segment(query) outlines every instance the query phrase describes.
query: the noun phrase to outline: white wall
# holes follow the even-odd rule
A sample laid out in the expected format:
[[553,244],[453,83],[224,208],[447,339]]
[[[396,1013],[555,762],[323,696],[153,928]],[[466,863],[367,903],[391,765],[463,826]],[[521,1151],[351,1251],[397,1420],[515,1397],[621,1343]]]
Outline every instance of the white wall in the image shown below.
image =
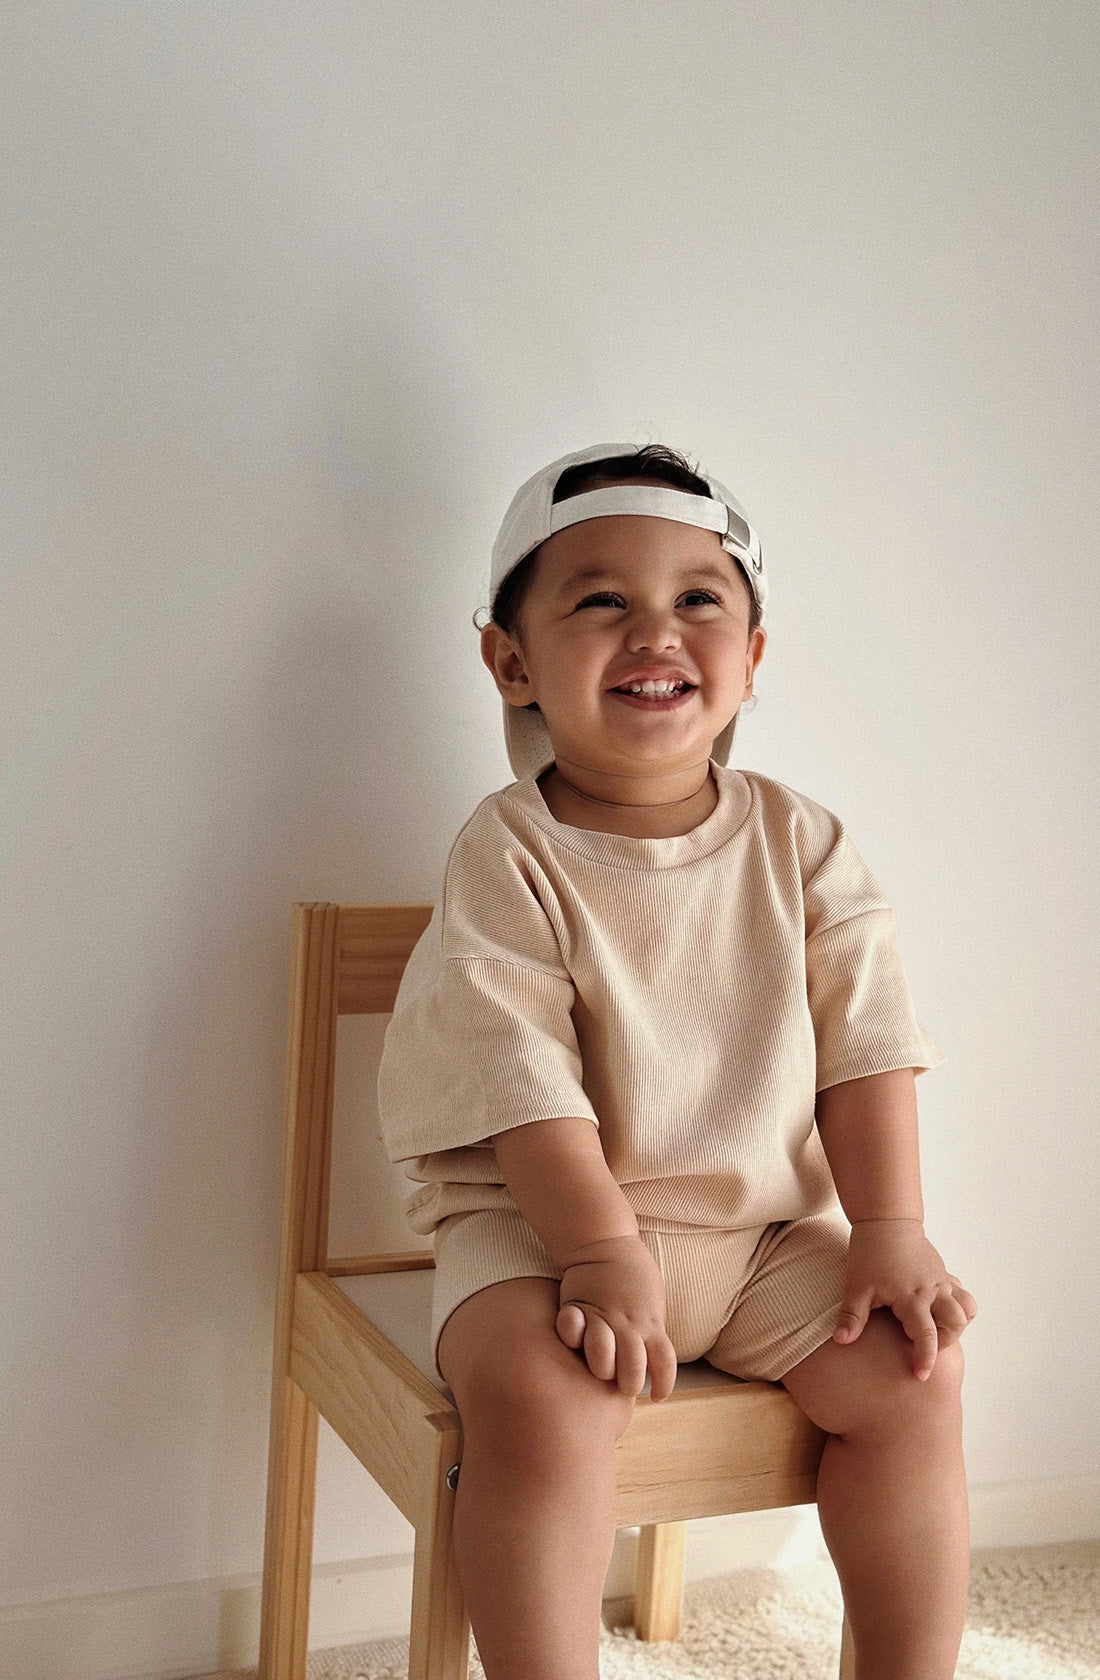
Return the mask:
[[[432,899],[452,836],[478,799],[511,779],[470,613],[487,600],[488,546],[514,486],[553,454],[607,438],[673,442],[731,483],[763,534],[772,578],[770,642],[738,756],[840,811],[893,901],[918,1011],[950,1059],[920,1082],[928,1230],[981,1306],[968,1336],[967,1458],[985,1543],[1100,1532],[1096,1391],[1096,777],[1097,9],[1087,2],[604,0],[135,4],[63,1],[4,12],[0,102],[14,174],[4,311],[3,930],[6,1131],[0,1599],[11,1680],[191,1673],[248,1657],[262,1540],[288,925],[294,899]],[[324,1437],[317,1559],[403,1569],[411,1531],[331,1436]]]

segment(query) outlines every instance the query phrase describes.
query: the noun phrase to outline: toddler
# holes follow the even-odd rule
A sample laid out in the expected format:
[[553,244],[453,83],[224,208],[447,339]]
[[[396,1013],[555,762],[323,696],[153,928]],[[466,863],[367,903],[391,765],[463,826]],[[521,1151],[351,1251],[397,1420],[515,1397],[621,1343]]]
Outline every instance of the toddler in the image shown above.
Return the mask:
[[914,1077],[944,1059],[915,1017],[889,906],[835,814],[782,782],[728,765],[736,722],[765,648],[766,576],[758,536],[727,489],[666,447],[605,445],[570,454],[533,475],[514,496],[494,546],[482,656],[502,697],[506,745],[517,780],[481,801],[454,840],[431,921],[410,957],[384,1041],[378,1093],[387,1154],[419,1185],[405,1208],[413,1230],[434,1236],[433,1355],[463,1421],[463,1455],[453,1514],[456,1559],[487,1680],[597,1680],[601,1593],[614,1539],[614,1449],[643,1390],[658,1404],[674,1389],[678,1362],[703,1358],[738,1377],[782,1383],[827,1437],[816,1488],[822,1528],[841,1580],[859,1680],[947,1680],[954,1672],[967,1600],[969,1545],[961,1430],[962,1336],[976,1305],[924,1234]]

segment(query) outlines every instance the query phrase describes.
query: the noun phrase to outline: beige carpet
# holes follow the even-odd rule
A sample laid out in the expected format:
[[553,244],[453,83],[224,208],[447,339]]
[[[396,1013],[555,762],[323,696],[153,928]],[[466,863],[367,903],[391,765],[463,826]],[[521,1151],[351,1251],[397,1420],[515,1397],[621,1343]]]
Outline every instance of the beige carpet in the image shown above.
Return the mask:
[[[605,1627],[601,1635],[600,1680],[837,1680],[841,1602],[835,1572],[827,1562],[777,1570],[753,1570],[686,1585],[683,1633],[677,1642],[650,1644],[638,1641],[632,1627]],[[1031,1548],[976,1552],[973,1557],[969,1609],[956,1680],[1100,1680],[1100,1541]],[[393,1639],[310,1654],[307,1680],[407,1680],[408,1639]],[[470,1661],[473,1680],[484,1680],[475,1650]],[[244,1680],[251,1670],[216,1680]]]

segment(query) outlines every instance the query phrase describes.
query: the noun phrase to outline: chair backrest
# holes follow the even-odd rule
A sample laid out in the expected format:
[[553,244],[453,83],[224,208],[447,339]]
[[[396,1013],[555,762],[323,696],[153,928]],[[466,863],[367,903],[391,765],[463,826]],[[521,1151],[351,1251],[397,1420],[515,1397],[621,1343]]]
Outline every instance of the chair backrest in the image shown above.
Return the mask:
[[336,961],[338,980],[338,1014],[391,1012],[400,980],[411,951],[431,918],[431,904],[394,904],[372,905],[341,904],[333,906],[300,906],[310,910],[321,908],[336,910]]
[[[291,1272],[326,1271],[337,1021],[341,1015],[390,1013],[408,956],[432,916],[431,904],[380,904],[297,903],[293,908],[289,982],[286,1099],[284,1119],[283,1199],[280,1265]],[[412,1256],[365,1256],[363,1269],[375,1269],[368,1261],[426,1263]]]

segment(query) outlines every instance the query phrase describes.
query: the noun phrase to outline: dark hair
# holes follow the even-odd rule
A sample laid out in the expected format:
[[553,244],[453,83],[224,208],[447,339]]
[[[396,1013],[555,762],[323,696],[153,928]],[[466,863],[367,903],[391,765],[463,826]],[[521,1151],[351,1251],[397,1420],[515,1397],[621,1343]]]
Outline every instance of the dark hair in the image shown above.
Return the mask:
[[[558,502],[605,484],[624,479],[654,481],[707,497],[712,496],[709,487],[681,454],[665,446],[651,444],[640,447],[637,452],[583,463],[565,469],[557,480],[552,500]],[[501,626],[509,636],[517,640],[519,613],[533,581],[540,544],[515,565],[499,586],[491,608],[491,620]],[[749,633],[760,623],[761,613],[754,594],[750,588]]]

